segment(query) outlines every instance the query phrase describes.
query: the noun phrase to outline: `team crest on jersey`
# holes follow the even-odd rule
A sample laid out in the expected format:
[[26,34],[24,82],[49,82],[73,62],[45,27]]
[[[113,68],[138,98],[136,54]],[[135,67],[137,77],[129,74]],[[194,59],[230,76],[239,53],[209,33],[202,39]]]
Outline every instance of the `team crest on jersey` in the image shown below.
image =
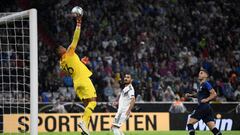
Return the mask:
[[202,91],[202,86],[200,86],[200,88],[196,91],[200,92],[198,91]]
[[122,95],[125,96],[127,96],[128,95],[128,91],[124,92],[125,91],[122,91]]

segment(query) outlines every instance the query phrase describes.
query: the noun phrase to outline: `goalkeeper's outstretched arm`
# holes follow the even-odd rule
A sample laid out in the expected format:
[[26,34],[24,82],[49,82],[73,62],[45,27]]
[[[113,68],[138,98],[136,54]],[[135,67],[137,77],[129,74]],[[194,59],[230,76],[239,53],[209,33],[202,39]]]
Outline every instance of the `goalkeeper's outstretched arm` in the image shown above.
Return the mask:
[[68,51],[73,51],[74,52],[78,43],[80,35],[81,29],[81,25],[82,17],[80,16],[78,16],[76,20],[76,27],[74,33],[73,39],[72,42],[68,48]]

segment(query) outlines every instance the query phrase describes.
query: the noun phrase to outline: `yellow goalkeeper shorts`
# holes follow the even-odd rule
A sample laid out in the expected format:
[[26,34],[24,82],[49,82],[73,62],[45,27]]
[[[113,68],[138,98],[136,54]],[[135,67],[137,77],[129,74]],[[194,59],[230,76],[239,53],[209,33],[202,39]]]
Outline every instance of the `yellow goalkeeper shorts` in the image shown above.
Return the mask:
[[77,95],[81,100],[90,98],[97,97],[96,92],[96,91],[92,82],[90,78],[82,78],[80,79],[79,79],[75,81],[74,82],[74,88]]

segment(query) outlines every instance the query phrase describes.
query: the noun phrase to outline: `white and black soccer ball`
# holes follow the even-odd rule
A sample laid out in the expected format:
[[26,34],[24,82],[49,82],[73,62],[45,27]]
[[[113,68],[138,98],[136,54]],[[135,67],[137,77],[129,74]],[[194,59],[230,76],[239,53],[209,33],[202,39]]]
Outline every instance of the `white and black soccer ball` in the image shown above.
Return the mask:
[[82,16],[83,16],[83,9],[81,7],[77,6],[75,6],[72,10],[71,12],[74,14],[76,14]]

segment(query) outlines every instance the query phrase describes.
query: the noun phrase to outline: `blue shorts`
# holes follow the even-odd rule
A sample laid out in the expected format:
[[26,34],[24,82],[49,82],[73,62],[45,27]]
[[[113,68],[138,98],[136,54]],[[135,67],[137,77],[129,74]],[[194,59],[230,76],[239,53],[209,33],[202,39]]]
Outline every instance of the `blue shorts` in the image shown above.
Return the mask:
[[210,105],[208,104],[200,104],[200,106],[199,104],[195,110],[194,110],[190,116],[190,118],[193,118],[198,120],[198,121],[202,119],[205,123],[207,123],[211,121],[215,122],[213,121],[215,121],[214,118],[213,111]]

